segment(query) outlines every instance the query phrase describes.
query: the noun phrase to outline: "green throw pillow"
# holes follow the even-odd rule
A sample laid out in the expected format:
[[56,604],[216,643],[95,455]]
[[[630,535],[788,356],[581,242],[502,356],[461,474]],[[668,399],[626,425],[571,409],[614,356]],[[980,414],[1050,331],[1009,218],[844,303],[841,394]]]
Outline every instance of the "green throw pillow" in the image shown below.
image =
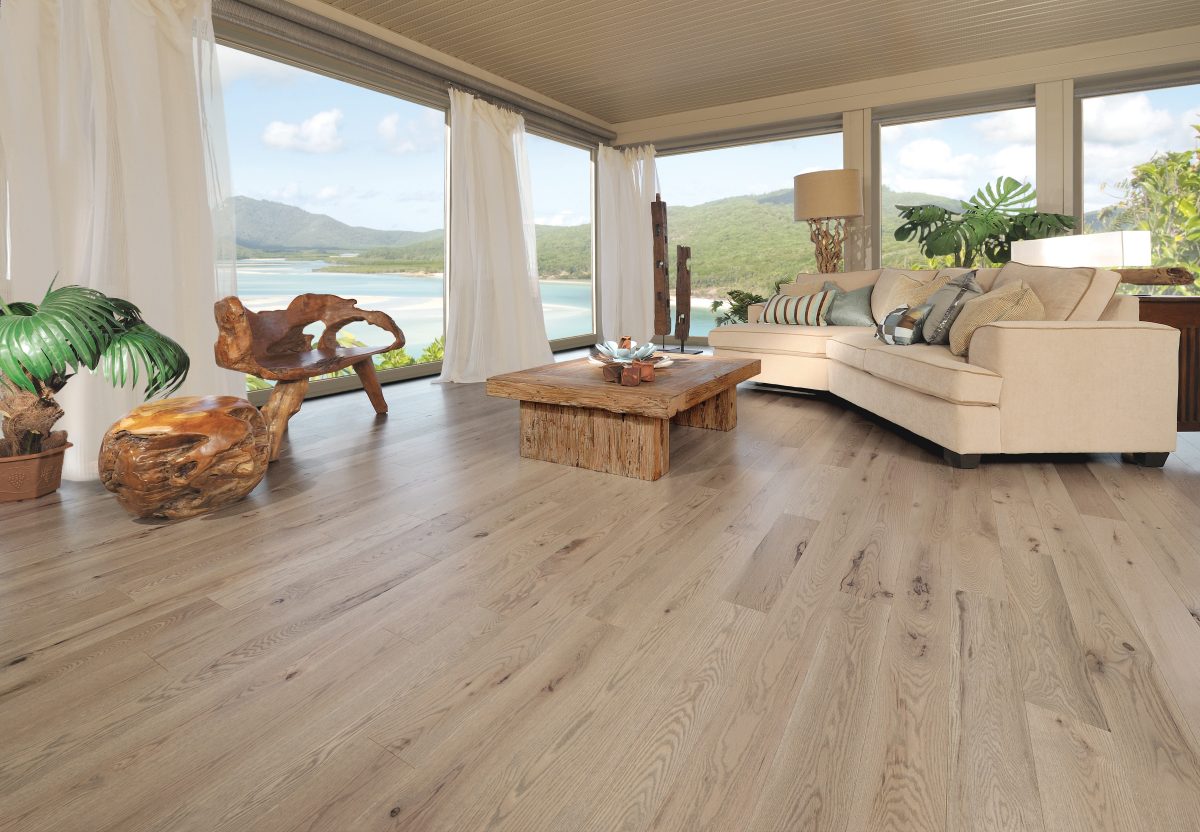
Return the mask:
[[822,289],[836,291],[826,316],[827,325],[844,326],[876,327],[870,304],[873,285],[868,285],[852,291],[843,291],[834,283],[827,281]]

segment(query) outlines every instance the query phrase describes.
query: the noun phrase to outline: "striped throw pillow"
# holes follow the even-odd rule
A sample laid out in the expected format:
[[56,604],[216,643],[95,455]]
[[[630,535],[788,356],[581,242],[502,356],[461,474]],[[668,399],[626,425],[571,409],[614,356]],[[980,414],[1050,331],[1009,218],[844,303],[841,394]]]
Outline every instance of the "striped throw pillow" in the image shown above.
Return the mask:
[[823,290],[810,295],[796,296],[776,294],[767,301],[760,322],[770,324],[818,326],[827,325],[826,316],[837,291],[831,290]]

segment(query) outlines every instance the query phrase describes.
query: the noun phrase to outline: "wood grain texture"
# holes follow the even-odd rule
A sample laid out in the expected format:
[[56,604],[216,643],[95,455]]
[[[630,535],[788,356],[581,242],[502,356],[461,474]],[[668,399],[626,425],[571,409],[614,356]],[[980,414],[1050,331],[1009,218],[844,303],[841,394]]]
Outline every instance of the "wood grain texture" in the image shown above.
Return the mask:
[[67,483],[55,496],[0,508],[0,822],[2,832],[329,832],[513,830],[531,832],[835,829],[839,832],[1018,829],[1194,832],[1200,825],[1200,550],[1200,447],[1185,440],[1163,470],[1130,469],[1110,457],[1016,460],[950,473],[934,453],[830,400],[740,386],[736,431],[691,430],[657,417],[672,445],[671,469],[657,483],[520,458],[517,407],[474,387],[408,382],[387,389],[406,419],[378,420],[356,395],[312,400],[291,428],[306,453],[285,455],[246,500],[188,524],[134,524],[98,484]]
[[523,400],[520,404],[520,456],[534,459],[646,480],[657,480],[669,471],[669,423],[665,419],[629,413],[614,413],[599,409],[571,407]]

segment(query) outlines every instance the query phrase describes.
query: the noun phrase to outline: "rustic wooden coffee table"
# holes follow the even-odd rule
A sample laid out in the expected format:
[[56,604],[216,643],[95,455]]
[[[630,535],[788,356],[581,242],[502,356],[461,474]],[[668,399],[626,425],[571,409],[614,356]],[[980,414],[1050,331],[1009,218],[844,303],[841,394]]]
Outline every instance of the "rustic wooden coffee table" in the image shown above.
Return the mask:
[[604,382],[600,370],[582,358],[488,378],[486,385],[488,395],[520,400],[521,430],[520,456],[648,480],[657,480],[669,471],[669,423],[726,431],[736,427],[736,385],[761,373],[759,360],[721,359],[705,356],[678,357],[673,366],[657,371],[656,381],[630,387]]

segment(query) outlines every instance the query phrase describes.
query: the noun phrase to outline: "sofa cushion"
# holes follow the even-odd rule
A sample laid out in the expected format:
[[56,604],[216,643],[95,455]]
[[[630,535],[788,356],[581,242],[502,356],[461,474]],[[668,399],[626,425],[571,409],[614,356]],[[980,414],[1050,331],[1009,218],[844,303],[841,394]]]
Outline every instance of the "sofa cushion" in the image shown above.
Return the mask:
[[1111,299],[1120,280],[1120,275],[1114,271],[1084,267],[1068,268],[1032,266],[1011,261],[1001,269],[993,288],[1001,288],[1007,284],[1022,281],[1031,287],[1044,306],[1046,320],[1070,320],[1095,321],[1100,319]]
[[878,325],[876,334],[879,340],[888,345],[906,346],[924,341],[922,332],[924,323],[933,308],[932,304],[927,302],[916,307],[902,306],[888,314],[883,322]]
[[934,293],[951,279],[952,275],[948,271],[883,269],[872,293],[871,303],[872,313],[876,323],[882,323],[888,314],[901,306],[919,306],[928,300]]
[[826,282],[832,282],[842,291],[852,291],[867,286],[874,286],[881,273],[880,269],[847,272],[827,273],[804,273],[798,274],[793,282],[781,284],[778,291],[785,294],[796,295],[809,294],[821,290]]
[[845,364],[859,370],[864,370],[866,352],[880,344],[873,330],[867,331],[847,332],[841,329],[829,339],[826,348],[827,355],[829,359]]
[[887,346],[866,332],[835,334],[828,342],[827,354],[830,359],[899,385],[958,404],[979,405],[997,405],[1003,378],[995,372],[969,364],[963,359],[952,355],[947,347],[933,345]]
[[826,281],[823,288],[827,290],[832,289],[835,293],[826,316],[826,324],[833,326],[874,326],[870,303],[873,286],[869,285],[850,291],[842,291],[833,281]]
[[984,293],[974,279],[974,270],[953,277],[945,286],[936,291],[928,300],[932,308],[924,319],[922,333],[925,343],[948,345],[951,326],[966,302]]
[[812,326],[784,326],[762,323],[747,323],[719,327],[709,331],[708,340],[711,347],[747,352],[763,352],[824,357],[826,353],[826,343],[832,335],[849,331],[859,331],[871,334],[875,330],[866,328]]
[[1024,321],[1044,319],[1044,308],[1036,293],[1021,280],[984,294],[965,303],[961,312],[954,321],[950,333],[950,349],[953,354],[963,356],[967,354],[973,334],[980,326],[1001,321],[1017,320]]
[[838,290],[834,289],[829,291],[820,291],[813,294],[798,296],[779,294],[773,295],[766,303],[760,318],[761,323],[795,326],[799,325],[814,326],[825,326],[827,313]]

